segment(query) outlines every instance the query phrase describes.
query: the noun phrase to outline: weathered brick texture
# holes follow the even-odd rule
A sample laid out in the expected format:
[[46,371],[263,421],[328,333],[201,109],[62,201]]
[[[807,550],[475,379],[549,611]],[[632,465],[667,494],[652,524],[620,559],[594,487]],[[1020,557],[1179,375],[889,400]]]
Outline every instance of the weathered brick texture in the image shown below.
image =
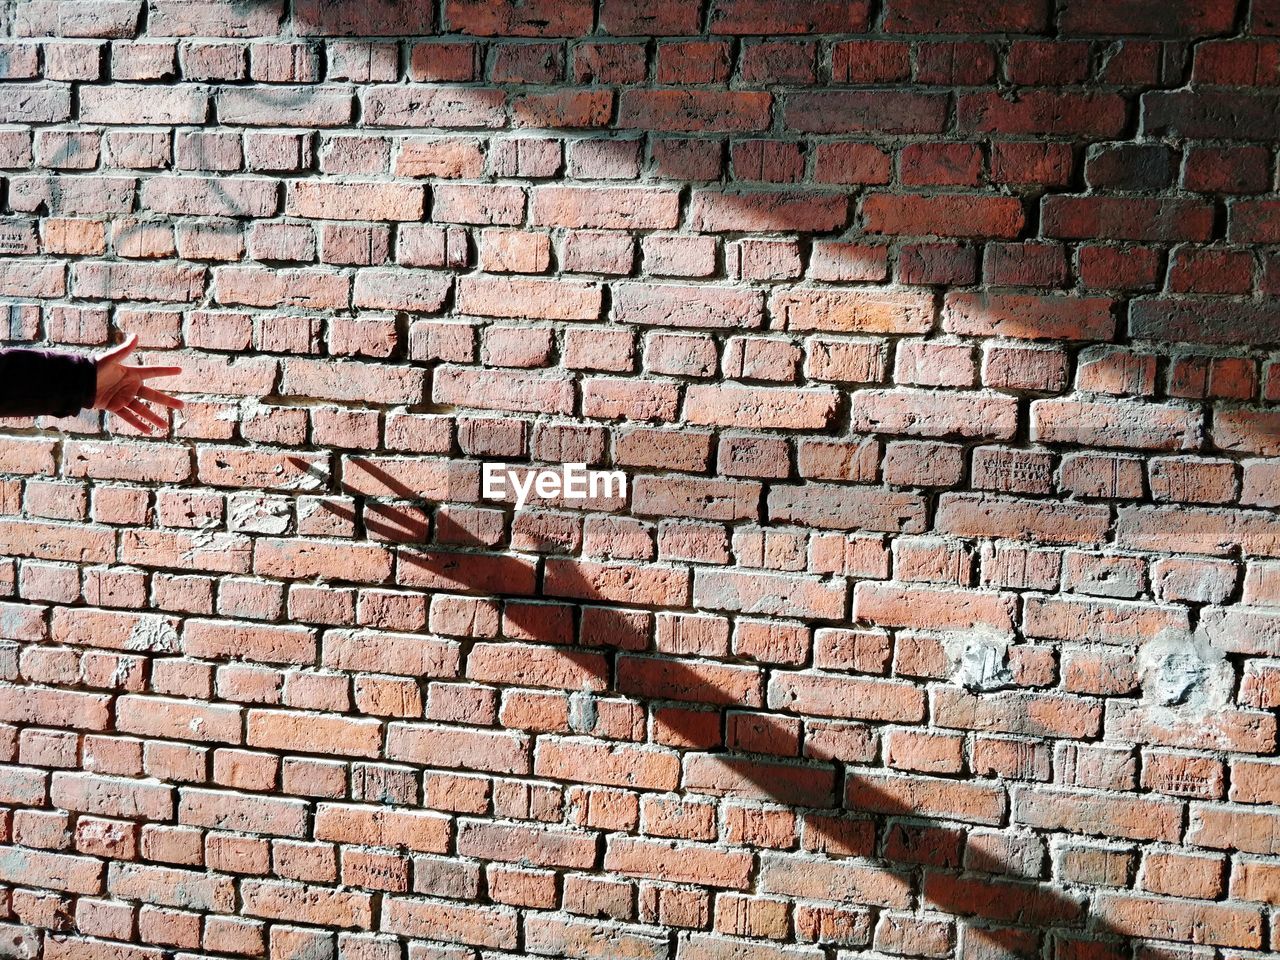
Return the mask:
[[[523,956],[647,960],[849,960],[853,957],[1246,960],[1280,952],[1280,299],[1280,3],[1270,0],[105,0],[0,2],[0,339],[94,350],[133,330],[147,360],[181,364],[185,408],[158,437],[83,416],[0,422],[0,957],[30,960],[498,960]],[[526,505],[481,498],[481,461],[524,467],[573,461],[628,471],[628,495]]]

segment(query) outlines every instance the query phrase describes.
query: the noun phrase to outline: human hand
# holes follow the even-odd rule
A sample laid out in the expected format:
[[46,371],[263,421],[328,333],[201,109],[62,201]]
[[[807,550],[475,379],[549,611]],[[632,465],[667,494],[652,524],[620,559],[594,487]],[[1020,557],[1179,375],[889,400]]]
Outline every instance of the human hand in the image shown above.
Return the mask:
[[96,360],[96,387],[93,407],[113,413],[127,423],[145,432],[152,433],[154,426],[165,427],[166,419],[147,405],[146,401],[173,408],[180,408],[184,405],[182,400],[145,385],[143,381],[151,377],[176,375],[183,369],[177,366],[147,366],[123,363],[124,358],[136,348],[137,335],[130,333],[123,342],[113,348]]

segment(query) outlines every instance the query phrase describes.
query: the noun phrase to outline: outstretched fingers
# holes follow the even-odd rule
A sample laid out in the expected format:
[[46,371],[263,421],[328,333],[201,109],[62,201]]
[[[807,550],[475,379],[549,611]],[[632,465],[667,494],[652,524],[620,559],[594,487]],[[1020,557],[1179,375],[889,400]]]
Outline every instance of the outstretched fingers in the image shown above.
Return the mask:
[[119,410],[114,411],[115,415],[128,424],[145,432],[151,432],[153,428],[149,423],[134,414],[127,408],[123,408]]
[[[167,417],[149,406],[148,402],[171,408],[184,407],[183,401],[164,392],[144,385],[144,381],[151,378],[173,376],[184,372],[181,366],[151,366],[139,363],[126,363],[122,361],[137,347],[137,335],[130,332],[121,343],[113,347],[98,359],[99,378],[104,395],[93,405],[118,417],[125,423],[139,430],[150,433],[157,427],[164,429],[167,425]],[[109,374],[104,377],[101,372],[105,368]]]
[[147,378],[159,376],[171,376],[181,373],[183,368],[179,366],[147,366],[132,364],[124,364],[122,369],[141,378]]
[[144,418],[159,427],[165,427],[167,422],[165,418],[147,406],[138,399],[133,399],[124,409],[137,416]]
[[136,395],[140,398],[172,408],[180,408],[184,406],[184,401],[161,391],[144,385],[139,387]]

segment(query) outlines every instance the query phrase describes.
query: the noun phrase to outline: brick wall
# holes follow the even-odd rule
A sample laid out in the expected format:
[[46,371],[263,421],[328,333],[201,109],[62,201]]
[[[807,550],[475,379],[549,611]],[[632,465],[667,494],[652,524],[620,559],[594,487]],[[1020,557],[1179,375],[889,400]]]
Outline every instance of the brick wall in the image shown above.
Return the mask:
[[[133,330],[149,360],[182,363],[185,410],[153,438],[96,417],[3,421],[0,468],[0,957],[54,960],[268,957],[278,960],[492,960],[522,956],[694,960],[847,960],[854,957],[1243,960],[1280,947],[1280,765],[1275,761],[1280,675],[1280,197],[1280,4],[1273,0],[810,0],[448,0],[428,2],[9,1],[0,53],[1,283],[10,340],[99,348]],[[512,506],[480,497],[486,460],[623,468],[628,497]]]

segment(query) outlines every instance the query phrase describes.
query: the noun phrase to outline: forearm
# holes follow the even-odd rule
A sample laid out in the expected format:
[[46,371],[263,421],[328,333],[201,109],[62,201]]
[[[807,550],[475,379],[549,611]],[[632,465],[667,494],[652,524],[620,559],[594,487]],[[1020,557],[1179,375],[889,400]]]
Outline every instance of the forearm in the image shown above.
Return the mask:
[[0,348],[0,416],[70,416],[93,404],[96,382],[96,364],[92,357],[39,348]]

